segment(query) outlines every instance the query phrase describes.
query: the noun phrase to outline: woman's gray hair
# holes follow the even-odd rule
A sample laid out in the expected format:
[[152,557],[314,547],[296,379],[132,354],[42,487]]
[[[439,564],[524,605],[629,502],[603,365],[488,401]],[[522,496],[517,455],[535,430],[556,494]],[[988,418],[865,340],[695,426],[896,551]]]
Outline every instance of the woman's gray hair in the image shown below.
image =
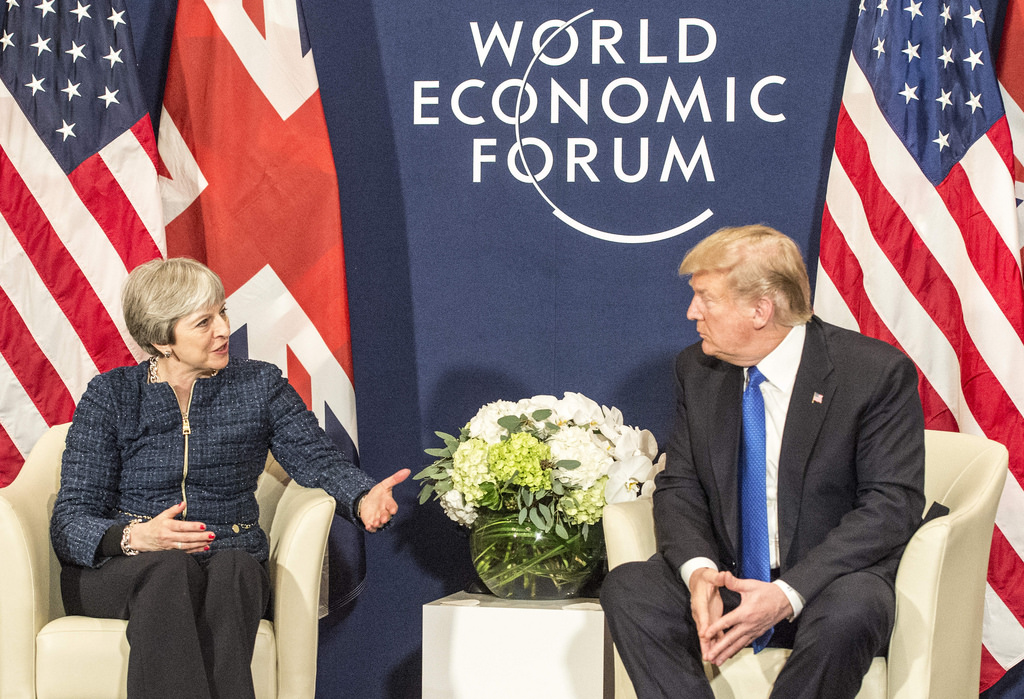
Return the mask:
[[225,298],[224,287],[219,277],[205,265],[188,258],[158,259],[137,266],[129,275],[122,288],[122,306],[127,329],[138,344],[151,355],[160,354],[154,344],[171,344],[175,342],[174,327],[178,320],[193,313],[223,302]]

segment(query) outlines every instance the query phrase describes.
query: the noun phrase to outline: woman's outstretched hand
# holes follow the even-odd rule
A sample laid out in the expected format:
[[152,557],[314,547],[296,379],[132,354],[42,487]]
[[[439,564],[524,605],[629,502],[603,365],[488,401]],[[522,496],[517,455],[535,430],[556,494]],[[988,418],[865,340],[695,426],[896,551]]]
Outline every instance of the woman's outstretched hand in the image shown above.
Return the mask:
[[378,483],[364,495],[359,505],[359,516],[367,532],[375,532],[387,525],[398,510],[398,506],[392,495],[392,491],[395,486],[408,478],[411,473],[410,469],[402,469]]

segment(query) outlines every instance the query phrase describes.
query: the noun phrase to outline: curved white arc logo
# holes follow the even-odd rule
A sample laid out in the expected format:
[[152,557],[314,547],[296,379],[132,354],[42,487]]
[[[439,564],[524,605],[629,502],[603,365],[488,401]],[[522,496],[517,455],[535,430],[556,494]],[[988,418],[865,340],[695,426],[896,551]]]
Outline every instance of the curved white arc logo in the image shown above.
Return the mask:
[[630,235],[609,232],[594,228],[574,219],[558,207],[541,188],[537,179],[526,161],[523,140],[521,136],[521,109],[523,93],[528,83],[528,78],[533,67],[548,45],[556,36],[578,20],[594,12],[592,8],[581,13],[564,23],[547,38],[539,47],[530,62],[521,80],[516,100],[515,111],[515,128],[517,156],[535,189],[551,208],[553,215],[567,225],[576,230],[589,236],[610,242],[629,244],[638,244],[662,241],[679,235],[700,225],[713,216],[713,212],[709,208],[683,224],[661,232],[642,235]]

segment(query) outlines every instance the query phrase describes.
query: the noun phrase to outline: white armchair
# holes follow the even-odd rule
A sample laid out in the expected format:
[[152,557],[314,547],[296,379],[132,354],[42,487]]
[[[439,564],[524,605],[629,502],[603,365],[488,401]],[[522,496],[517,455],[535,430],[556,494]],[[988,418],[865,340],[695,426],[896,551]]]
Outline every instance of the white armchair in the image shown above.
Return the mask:
[[[987,567],[995,513],[1007,472],[1008,454],[1004,446],[981,437],[928,430],[926,434],[925,496],[928,504],[935,500],[949,508],[950,513],[922,525],[909,542],[899,567],[896,582],[896,620],[887,658],[875,658],[857,699],[959,699],[978,695],[983,611]],[[788,650],[768,648],[755,656],[748,647],[718,668],[706,667],[716,699],[762,699],[767,697],[777,674],[788,656]],[[632,560],[645,560],[657,552],[650,499],[607,506],[603,513],[609,568]],[[632,699],[636,695],[616,652],[615,699]]]
[[[59,484],[60,466],[68,424],[52,427],[36,444],[14,483],[0,491],[0,697],[7,699],[110,699],[126,697],[128,647],[124,621],[64,615],[60,592],[60,568],[49,542],[49,521]],[[333,499],[320,489],[307,489],[291,481],[270,455],[257,491],[261,512],[260,523],[270,539],[269,571],[272,584],[273,621],[261,621],[251,667],[257,699],[290,698],[313,698],[315,690],[319,605],[323,558],[335,504]]]

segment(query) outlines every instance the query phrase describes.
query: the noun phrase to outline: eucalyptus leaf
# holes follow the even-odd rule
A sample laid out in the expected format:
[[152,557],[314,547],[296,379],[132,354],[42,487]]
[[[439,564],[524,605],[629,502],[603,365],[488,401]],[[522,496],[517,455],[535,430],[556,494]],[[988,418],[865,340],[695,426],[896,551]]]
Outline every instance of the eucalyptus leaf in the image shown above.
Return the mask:
[[528,509],[524,508],[520,509],[518,517],[519,524],[523,524],[527,518],[528,514]]
[[438,495],[442,495],[452,490],[454,486],[450,480],[442,480],[438,481],[434,484],[434,488]]
[[549,409],[538,409],[532,413],[531,418],[536,422],[540,422],[545,420],[552,415],[553,410]]
[[550,524],[545,524],[538,513],[537,509],[529,509],[529,516],[531,521],[537,528],[542,530],[546,532],[550,530]]
[[560,460],[554,465],[558,468],[565,470],[574,470],[580,466],[581,462],[577,460],[571,460],[568,459],[564,460]]
[[430,478],[434,478],[433,473],[435,468],[434,464],[425,468],[415,475],[413,477],[414,480],[417,480],[430,477]]
[[443,448],[429,448],[424,450],[425,453],[431,456],[442,458],[450,457],[452,454],[452,450],[447,447]]
[[423,487],[420,492],[418,498],[419,504],[424,504],[430,497],[434,490],[433,486],[428,484]]
[[552,491],[555,495],[559,496],[563,495],[565,491],[564,486],[559,480],[553,478],[551,483],[551,487]]
[[522,499],[524,504],[528,507],[532,505],[534,501],[534,493],[528,489],[522,492]]
[[520,431],[521,423],[521,418],[513,415],[509,415],[498,419],[497,424],[508,431],[510,433],[515,433]]
[[561,538],[565,540],[569,540],[569,535],[567,531],[561,521],[557,521],[554,526],[555,533]]

